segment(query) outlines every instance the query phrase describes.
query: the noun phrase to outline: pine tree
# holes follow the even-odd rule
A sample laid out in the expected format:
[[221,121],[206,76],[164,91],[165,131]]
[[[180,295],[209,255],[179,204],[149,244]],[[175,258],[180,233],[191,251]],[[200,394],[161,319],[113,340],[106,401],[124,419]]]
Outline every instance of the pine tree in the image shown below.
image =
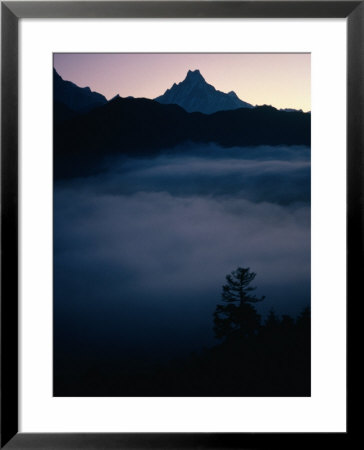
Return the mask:
[[260,324],[260,316],[253,305],[258,302],[262,301],[266,297],[257,297],[251,293],[257,288],[250,286],[251,282],[255,279],[256,273],[250,272],[250,268],[243,268],[239,267],[225,278],[227,283],[222,286],[222,300],[225,304],[218,304],[214,313],[214,328],[215,336],[220,339],[226,338],[237,337],[243,338],[253,335],[259,330]]
[[273,308],[270,310],[265,322],[265,329],[270,332],[277,332],[277,330],[281,322],[280,321]]

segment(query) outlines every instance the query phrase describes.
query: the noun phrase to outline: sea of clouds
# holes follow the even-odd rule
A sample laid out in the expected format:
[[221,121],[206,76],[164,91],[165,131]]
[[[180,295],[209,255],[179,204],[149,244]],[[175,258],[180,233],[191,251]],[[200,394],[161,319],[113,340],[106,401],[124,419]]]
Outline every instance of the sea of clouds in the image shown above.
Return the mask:
[[115,158],[109,161],[107,170],[94,176],[56,182],[54,190],[54,309],[56,344],[65,352],[92,350],[103,354],[117,350],[126,354],[171,357],[214,344],[212,326],[213,312],[221,297],[221,289],[226,275],[239,266],[248,267],[257,274],[255,281],[257,295],[265,295],[266,299],[257,308],[263,316],[273,307],[278,314],[297,315],[310,301],[310,149],[306,147],[265,147],[224,149],[214,145],[197,146],[190,144],[152,158]]

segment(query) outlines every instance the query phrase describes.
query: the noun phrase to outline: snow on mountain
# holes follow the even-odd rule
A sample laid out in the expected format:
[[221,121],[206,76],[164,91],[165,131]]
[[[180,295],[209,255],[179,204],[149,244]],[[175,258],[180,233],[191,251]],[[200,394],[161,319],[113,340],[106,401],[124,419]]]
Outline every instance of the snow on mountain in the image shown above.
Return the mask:
[[215,87],[207,83],[199,70],[189,70],[185,79],[181,83],[175,84],[162,95],[154,99],[163,104],[176,104],[182,107],[188,112],[200,112],[208,114],[223,110],[232,110],[240,108],[253,108],[253,105],[239,99],[235,92],[231,91],[228,94],[215,89]]

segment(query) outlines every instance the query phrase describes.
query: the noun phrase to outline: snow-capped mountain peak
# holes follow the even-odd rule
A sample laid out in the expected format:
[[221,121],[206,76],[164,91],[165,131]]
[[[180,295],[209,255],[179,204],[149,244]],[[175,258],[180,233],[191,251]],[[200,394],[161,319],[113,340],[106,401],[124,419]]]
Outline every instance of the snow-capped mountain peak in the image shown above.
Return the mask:
[[222,110],[231,110],[241,108],[252,108],[252,105],[239,99],[234,91],[230,91],[228,94],[215,89],[211,84],[207,83],[200,71],[197,69],[195,70],[189,70],[183,81],[178,84],[174,83],[171,88],[166,90],[164,94],[154,100],[164,104],[176,104],[182,107],[188,112],[201,112],[206,114],[210,114]]

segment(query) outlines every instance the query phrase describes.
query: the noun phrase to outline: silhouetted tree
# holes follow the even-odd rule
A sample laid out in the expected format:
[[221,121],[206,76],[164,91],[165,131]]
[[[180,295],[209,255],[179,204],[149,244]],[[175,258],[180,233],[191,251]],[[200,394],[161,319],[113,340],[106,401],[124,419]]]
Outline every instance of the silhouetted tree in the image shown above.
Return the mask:
[[297,318],[296,323],[296,330],[298,338],[299,344],[305,348],[307,352],[310,352],[311,338],[311,317],[310,308],[306,307],[300,314]]
[[265,336],[270,336],[268,337],[276,336],[279,330],[281,323],[280,319],[279,318],[276,314],[273,308],[271,309],[270,309],[269,313],[261,330]]
[[283,333],[292,333],[293,329],[294,331],[295,322],[293,318],[286,314],[283,314],[282,317],[281,323],[281,327],[280,327]]
[[270,309],[269,313],[265,322],[265,327],[276,330],[275,329],[279,326],[280,322],[280,321],[275,312],[273,308],[271,309]]
[[301,312],[297,318],[296,323],[299,328],[303,328],[306,330],[310,331],[311,318],[310,309],[309,307],[305,307],[302,312]]
[[225,303],[217,305],[214,315],[214,328],[215,336],[220,339],[226,338],[234,336],[239,337],[247,337],[253,335],[259,330],[260,324],[260,316],[252,304],[262,301],[265,297],[258,297],[250,293],[257,288],[250,285],[256,276],[256,273],[250,272],[250,268],[238,268],[225,277],[227,282],[222,289],[222,301]]

